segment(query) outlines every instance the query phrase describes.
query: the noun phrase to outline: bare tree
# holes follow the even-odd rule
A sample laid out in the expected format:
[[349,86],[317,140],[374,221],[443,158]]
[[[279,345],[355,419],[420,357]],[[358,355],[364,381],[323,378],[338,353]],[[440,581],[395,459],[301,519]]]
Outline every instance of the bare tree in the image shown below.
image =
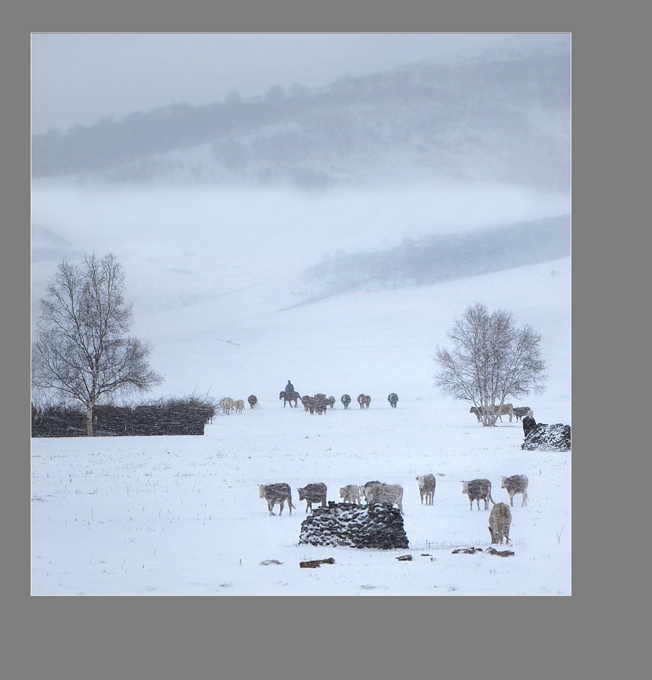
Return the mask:
[[94,255],[85,257],[83,265],[78,267],[65,260],[60,264],[40,303],[41,311],[33,347],[32,380],[34,387],[83,404],[86,410],[87,436],[93,436],[93,408],[102,394],[142,392],[163,382],[163,378],[149,369],[147,361],[152,347],[142,340],[125,336],[132,326],[132,306],[124,303],[124,274],[122,266],[111,253],[100,259]]
[[455,347],[450,351],[437,347],[435,359],[441,369],[435,376],[436,384],[444,394],[472,403],[478,410],[478,415],[484,425],[494,425],[507,398],[524,396],[531,392],[541,393],[545,390],[544,382],[547,378],[545,362],[541,359],[540,348],[541,336],[528,325],[516,329],[512,314],[499,309],[490,315],[485,305],[476,304],[468,307],[462,317],[456,320],[454,327],[446,334]]

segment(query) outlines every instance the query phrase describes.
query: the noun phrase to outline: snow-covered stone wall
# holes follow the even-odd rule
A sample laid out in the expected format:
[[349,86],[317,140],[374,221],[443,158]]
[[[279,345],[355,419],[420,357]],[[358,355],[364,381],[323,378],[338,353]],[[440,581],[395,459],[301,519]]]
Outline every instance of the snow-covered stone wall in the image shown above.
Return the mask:
[[528,451],[569,451],[571,448],[571,430],[570,425],[564,425],[561,423],[551,425],[539,423],[525,434],[524,441],[521,448]]
[[363,507],[353,504],[329,502],[327,507],[317,508],[302,522],[299,543],[326,546],[345,546],[359,548],[404,549],[409,547],[402,516],[399,510],[388,504],[373,504]]

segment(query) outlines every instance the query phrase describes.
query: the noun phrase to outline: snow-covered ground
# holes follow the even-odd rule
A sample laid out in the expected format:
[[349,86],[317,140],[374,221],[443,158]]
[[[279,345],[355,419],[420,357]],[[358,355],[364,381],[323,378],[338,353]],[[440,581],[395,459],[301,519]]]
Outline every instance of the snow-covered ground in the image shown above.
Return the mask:
[[[98,232],[95,247],[101,256],[109,246],[126,268],[128,300],[134,300],[134,334],[152,341],[151,368],[165,375],[166,382],[149,396],[196,394],[242,399],[255,393],[260,403],[240,414],[217,415],[201,437],[66,438],[32,440],[32,594],[43,595],[569,595],[571,591],[571,454],[521,451],[522,424],[505,419],[493,429],[480,426],[466,403],[441,396],[434,386],[436,345],[447,345],[446,332],[469,304],[477,302],[511,311],[518,325],[531,324],[542,336],[542,352],[550,370],[546,393],[514,402],[532,407],[538,422],[571,424],[570,343],[570,258],[431,286],[355,292],[303,306],[299,282],[278,266],[288,239],[257,241],[254,227],[238,235],[235,247],[226,240],[207,243],[188,230],[183,248],[149,229],[139,234],[118,221],[113,233]],[[404,522],[410,550],[390,551],[316,547],[297,544],[306,504],[298,502],[297,488],[311,482],[326,482],[329,500],[338,501],[340,486],[375,479],[404,486]],[[470,508],[460,480],[489,477],[494,501],[509,501],[499,477],[524,473],[530,478],[528,506],[516,495],[511,532],[513,556],[451,554],[456,547],[489,547],[488,511]],[[93,247],[94,239],[83,223],[84,214],[68,200],[49,205],[35,196],[38,221],[84,253]],[[336,405],[322,416],[283,406],[277,396],[290,378],[301,395],[321,392],[337,397]],[[270,517],[257,484],[288,482],[297,509]],[[431,472],[438,477],[433,507],[421,505],[415,476]],[[33,264],[33,288],[36,298],[58,263],[54,260]],[[336,561],[316,569],[300,569],[299,561],[331,557]],[[354,400],[361,391],[372,396],[371,408],[362,411]],[[248,241],[259,268],[233,253],[245,253]],[[391,391],[399,395],[398,409],[391,409],[386,398]],[[354,399],[347,411],[338,400],[344,392]],[[65,215],[75,215],[80,224],[64,227]],[[379,241],[392,235],[388,228],[376,234]],[[409,553],[413,561],[396,561],[396,557]]]

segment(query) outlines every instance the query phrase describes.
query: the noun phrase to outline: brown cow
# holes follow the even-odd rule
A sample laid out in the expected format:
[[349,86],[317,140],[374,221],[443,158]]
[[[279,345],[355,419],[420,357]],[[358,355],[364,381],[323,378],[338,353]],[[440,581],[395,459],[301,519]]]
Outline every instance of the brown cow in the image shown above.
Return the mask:
[[502,544],[504,538],[507,545],[510,542],[509,537],[509,531],[512,519],[510,508],[506,504],[501,502],[494,505],[489,516],[489,530],[492,544]]

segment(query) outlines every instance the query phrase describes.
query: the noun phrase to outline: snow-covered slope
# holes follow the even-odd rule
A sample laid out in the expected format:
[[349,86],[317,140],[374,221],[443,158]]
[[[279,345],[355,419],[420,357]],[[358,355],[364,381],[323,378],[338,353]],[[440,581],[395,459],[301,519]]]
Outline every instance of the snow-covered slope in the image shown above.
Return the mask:
[[[300,272],[326,250],[357,247],[357,238],[379,247],[406,235],[395,231],[390,202],[363,200],[376,217],[375,223],[357,202],[314,202],[311,212],[288,207],[279,193],[258,202],[196,193],[188,202],[162,194],[34,192],[33,217],[77,252],[113,250],[126,269],[127,299],[134,302],[134,334],[152,342],[151,366],[167,379],[151,396],[197,393],[245,400],[254,393],[260,403],[241,414],[216,416],[203,437],[155,437],[32,440],[32,594],[359,595],[569,595],[571,590],[570,453],[524,452],[522,424],[505,419],[494,428],[480,427],[467,404],[441,396],[433,385],[435,346],[447,344],[446,332],[467,305],[477,302],[512,312],[518,325],[529,324],[542,334],[543,356],[550,368],[546,392],[514,404],[531,406],[538,422],[570,424],[570,258],[435,285],[351,292],[301,306]],[[338,501],[341,486],[375,479],[404,486],[404,523],[410,550],[392,551],[319,548],[298,544],[305,505],[298,502],[296,488],[311,482],[326,482],[329,500]],[[488,547],[487,510],[470,510],[459,481],[485,477],[492,481],[494,501],[509,501],[499,477],[525,473],[530,479],[528,506],[516,496],[511,533],[513,556],[451,554],[456,547]],[[277,396],[290,378],[301,394],[321,392],[337,397],[335,408],[320,416],[282,405]],[[270,518],[256,485],[289,482],[297,510]],[[34,301],[38,300],[58,262],[55,257],[32,264]],[[428,233],[423,201],[406,209],[405,233]],[[420,505],[415,475],[437,474],[434,506]],[[459,222],[432,219],[429,225],[453,225],[463,231],[479,224],[459,200]],[[335,206],[346,206],[361,218],[359,231],[336,226],[349,216]],[[300,570],[301,560],[335,557],[335,564]],[[354,400],[361,391],[373,398],[369,409],[361,410]],[[510,202],[495,201],[488,212],[495,220]],[[525,218],[546,206],[524,202],[520,208]],[[345,411],[338,398],[350,393],[354,403]],[[399,395],[397,410],[386,402],[390,391]],[[407,552],[414,556],[410,563],[394,559]]]

